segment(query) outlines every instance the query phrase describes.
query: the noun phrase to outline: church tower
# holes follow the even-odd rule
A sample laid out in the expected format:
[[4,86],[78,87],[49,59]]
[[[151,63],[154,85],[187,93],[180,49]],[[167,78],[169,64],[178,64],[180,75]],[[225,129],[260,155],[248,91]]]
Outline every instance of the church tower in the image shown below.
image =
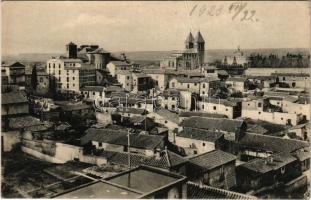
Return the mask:
[[192,49],[194,46],[194,38],[191,32],[190,32],[186,40],[185,41],[186,49]]
[[197,48],[198,56],[198,62],[200,63],[198,63],[201,68],[204,62],[205,45],[205,42],[200,32],[201,31],[199,31],[196,36],[194,40],[195,45],[194,43],[196,50]]

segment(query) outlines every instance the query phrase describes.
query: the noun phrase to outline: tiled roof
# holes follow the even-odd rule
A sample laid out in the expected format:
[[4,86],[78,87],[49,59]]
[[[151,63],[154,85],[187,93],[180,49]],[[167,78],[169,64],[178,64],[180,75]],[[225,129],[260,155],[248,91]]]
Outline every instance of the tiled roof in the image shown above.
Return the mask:
[[202,117],[220,118],[227,118],[227,116],[226,115],[218,114],[209,113],[203,112],[196,112],[186,111],[184,112],[180,112],[179,115],[181,117],[191,117],[195,116]]
[[103,86],[85,86],[79,90],[84,91],[92,91],[103,92],[104,88]]
[[199,117],[191,117],[189,118],[184,120],[181,124],[183,127],[190,127],[202,129],[211,130],[220,130],[230,132],[234,132],[239,129],[241,129],[244,123],[242,120],[231,119],[221,118],[217,118]]
[[11,62],[6,62],[1,64],[2,67],[6,67],[15,68],[13,67],[18,68],[25,68],[25,65],[19,62],[13,61]]
[[160,109],[153,111],[168,121],[171,121],[177,124],[179,123],[179,118],[178,114],[171,112],[169,110],[161,108],[162,109]]
[[310,77],[310,74],[308,73],[273,73],[270,75],[279,76],[286,76],[301,77]]
[[133,73],[133,76],[135,76],[139,78],[150,77],[150,76],[144,73]]
[[271,171],[276,170],[296,160],[297,159],[289,154],[285,154],[283,153],[281,154],[275,154],[271,155],[270,159],[266,158],[260,158],[254,159],[250,161],[239,166],[239,168],[246,169],[256,173],[264,174]]
[[236,156],[233,155],[220,150],[215,150],[210,152],[209,152],[194,156],[194,157],[189,158],[189,161],[207,170],[210,170],[223,165],[232,161],[234,161],[236,160]]
[[185,128],[185,129],[178,133],[177,134],[178,137],[190,138],[193,139],[205,141],[214,142],[218,140],[219,138],[223,136],[223,133],[218,132],[214,131],[210,131],[202,129],[192,128]]
[[11,118],[9,120],[9,127],[12,128],[17,129],[33,126],[38,126],[42,124],[39,119],[31,116],[27,116],[23,117],[19,117]]
[[173,89],[167,89],[163,91],[161,95],[165,97],[170,97],[175,96],[176,97],[180,95],[180,91]]
[[61,108],[65,111],[70,111],[79,110],[88,109],[92,108],[92,105],[90,105],[83,103],[80,103],[76,104],[69,104],[61,106]]
[[[106,143],[120,145],[127,146],[128,144],[128,140],[127,131],[114,130],[110,129],[97,129],[91,128],[86,131],[86,135],[81,138],[81,144],[85,144],[91,141],[103,142]],[[163,136],[148,135],[134,134],[130,134],[130,146],[133,147],[144,149],[153,149],[157,147],[163,142],[164,138]]]
[[229,77],[226,81],[240,82],[244,82],[248,79],[245,77]]
[[246,199],[257,199],[256,197],[226,190],[213,187],[204,185],[205,186],[199,186],[201,185],[191,182],[187,182],[187,199]]
[[125,89],[119,86],[117,86],[111,85],[113,86],[109,86],[104,90],[107,92],[118,92],[125,91]]
[[[157,158],[153,156],[152,157],[143,155],[130,153],[130,156],[131,166],[134,167],[141,165],[145,165],[167,169],[184,163],[188,161],[187,160],[176,154],[168,150],[166,150],[161,153],[161,156]],[[126,152],[119,152],[105,151],[98,155],[107,158],[108,162],[116,164],[124,165],[128,165],[128,153]]]
[[203,78],[195,77],[191,78],[183,77],[178,77],[176,78],[178,82],[183,83],[194,83],[209,82],[220,80],[216,77],[207,77]]
[[7,93],[2,93],[1,96],[1,103],[2,105],[9,104],[23,103],[27,103],[28,102],[27,98],[25,94],[21,92],[11,92]]
[[241,138],[239,142],[238,142],[240,147],[245,146],[251,148],[269,151],[278,152],[292,152],[299,149],[306,147],[310,147],[309,146],[308,142],[303,141],[299,140],[286,139],[278,137],[272,136],[255,134],[249,133],[245,133],[245,135]]
[[133,108],[128,108],[121,107],[117,108],[116,112],[122,113],[126,113],[139,114],[143,114],[147,113],[147,111],[143,109]]
[[248,132],[259,134],[264,134],[268,132],[268,130],[267,130],[263,127],[259,125],[255,125],[247,129]]

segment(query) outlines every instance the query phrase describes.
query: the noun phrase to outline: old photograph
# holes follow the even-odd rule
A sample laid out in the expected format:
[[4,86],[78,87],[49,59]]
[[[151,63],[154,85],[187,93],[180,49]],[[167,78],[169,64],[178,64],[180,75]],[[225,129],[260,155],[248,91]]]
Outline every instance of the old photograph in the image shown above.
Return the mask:
[[311,135],[310,114],[310,2],[305,1],[47,1],[1,1],[1,198],[120,199],[310,199],[310,139]]

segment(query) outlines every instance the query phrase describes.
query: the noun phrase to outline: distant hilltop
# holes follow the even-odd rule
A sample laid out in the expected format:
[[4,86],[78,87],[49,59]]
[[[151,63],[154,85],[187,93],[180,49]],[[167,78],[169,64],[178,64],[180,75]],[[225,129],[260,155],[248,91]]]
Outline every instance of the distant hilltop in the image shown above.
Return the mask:
[[[126,52],[113,52],[117,54],[125,53],[129,59],[136,61],[159,61],[176,51],[128,51]],[[242,49],[246,56],[250,56],[252,53],[266,55],[272,54],[276,54],[280,56],[286,55],[288,53],[293,54],[297,54],[299,53],[303,55],[308,55],[310,51],[306,48],[277,48],[273,49]],[[26,62],[47,62],[45,61],[54,56],[58,56],[62,53],[24,53],[26,54],[12,55],[3,55],[2,60],[10,61],[10,60]],[[233,54],[237,49],[209,49],[205,51],[205,61],[212,62],[216,60],[222,60],[225,56],[229,56]]]

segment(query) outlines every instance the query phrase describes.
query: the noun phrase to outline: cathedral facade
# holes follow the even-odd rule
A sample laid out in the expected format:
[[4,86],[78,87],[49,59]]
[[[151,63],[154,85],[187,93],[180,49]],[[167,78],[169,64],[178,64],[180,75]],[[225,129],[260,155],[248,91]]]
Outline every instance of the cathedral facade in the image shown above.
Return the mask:
[[177,70],[180,69],[198,69],[202,66],[204,62],[205,42],[200,32],[199,30],[195,38],[193,36],[191,32],[189,34],[185,41],[185,49],[182,51],[174,53],[167,57],[162,60],[160,64],[161,68],[172,68]]

